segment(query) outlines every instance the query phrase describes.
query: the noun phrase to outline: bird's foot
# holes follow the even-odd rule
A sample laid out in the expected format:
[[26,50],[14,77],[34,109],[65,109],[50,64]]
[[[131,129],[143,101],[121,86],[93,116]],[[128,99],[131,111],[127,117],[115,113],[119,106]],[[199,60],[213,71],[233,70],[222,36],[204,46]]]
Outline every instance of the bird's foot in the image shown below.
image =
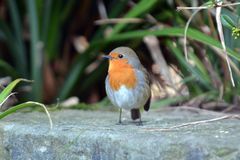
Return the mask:
[[119,121],[115,124],[118,125],[123,125],[122,121]]
[[141,120],[135,125],[139,126],[143,126],[143,124]]
[[117,122],[116,125],[122,125],[122,123]]

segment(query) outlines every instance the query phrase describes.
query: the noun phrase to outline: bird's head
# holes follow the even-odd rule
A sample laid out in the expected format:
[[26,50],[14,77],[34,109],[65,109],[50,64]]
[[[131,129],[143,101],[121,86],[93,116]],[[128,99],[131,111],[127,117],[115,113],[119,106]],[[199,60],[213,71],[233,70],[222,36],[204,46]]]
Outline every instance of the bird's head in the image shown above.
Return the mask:
[[128,67],[139,68],[139,66],[141,66],[140,60],[139,59],[135,52],[130,48],[128,47],[118,47],[110,52],[109,55],[108,55],[102,57],[109,59],[109,70],[114,69],[119,69]]

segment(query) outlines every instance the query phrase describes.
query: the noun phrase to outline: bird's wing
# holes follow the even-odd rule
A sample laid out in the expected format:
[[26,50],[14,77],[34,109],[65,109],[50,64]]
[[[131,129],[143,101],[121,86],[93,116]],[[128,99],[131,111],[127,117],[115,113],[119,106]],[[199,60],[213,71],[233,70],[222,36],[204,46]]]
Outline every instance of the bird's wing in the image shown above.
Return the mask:
[[151,88],[150,90],[151,81],[150,76],[146,69],[144,67],[143,71],[144,71],[146,76],[145,76],[147,83],[147,84],[149,87],[149,97],[147,101],[144,106],[144,110],[147,111],[148,111],[150,107],[151,97]]
[[145,105],[144,106],[144,110],[147,111],[149,110],[150,106],[151,96],[151,92],[150,95]]

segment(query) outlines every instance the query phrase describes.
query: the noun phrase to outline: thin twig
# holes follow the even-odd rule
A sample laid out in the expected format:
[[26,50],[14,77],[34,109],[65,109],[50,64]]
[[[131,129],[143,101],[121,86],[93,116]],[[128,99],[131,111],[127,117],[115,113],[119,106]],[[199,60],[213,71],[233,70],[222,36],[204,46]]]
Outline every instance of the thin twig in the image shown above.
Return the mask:
[[217,6],[221,7],[226,7],[231,6],[240,5],[240,2],[235,2],[237,3],[231,3],[219,5]]
[[14,93],[10,93],[0,104],[0,109],[6,101],[12,96],[18,93],[16,92],[12,92]]
[[205,120],[196,121],[192,122],[185,123],[178,125],[173,126],[166,128],[145,128],[145,130],[152,131],[169,131],[175,129],[181,128],[183,127],[197,125],[201,124],[214,122],[226,119],[230,119],[232,118],[239,119],[240,121],[240,115],[227,115],[223,116],[211,119]]
[[97,4],[98,8],[99,14],[102,20],[103,19],[107,19],[108,18],[106,8],[104,4],[103,0],[98,0],[97,2],[98,6]]
[[[225,55],[225,57],[229,71],[230,75],[230,77],[233,87],[235,87],[235,84],[232,73],[232,70],[229,63],[229,59],[227,54],[225,42],[224,38],[222,25],[221,20],[221,9],[223,8],[219,7],[216,7],[216,19],[217,27],[220,39],[223,49],[223,51]],[[216,3],[219,5],[222,5],[222,1],[220,1]]]
[[183,7],[179,6],[178,8],[177,6],[177,11],[186,10],[191,10],[189,9],[195,10],[196,9],[197,10],[206,9],[210,8],[207,6],[193,7]]
[[[225,57],[227,64],[230,75],[230,77],[233,87],[235,87],[235,83],[233,77],[231,67],[229,63],[229,59],[227,53],[224,39],[222,25],[220,17],[221,13],[221,7],[233,6],[236,5],[240,4],[240,1],[239,3],[235,3],[227,4],[222,5],[222,1],[218,1],[220,2],[215,2],[217,3],[213,6],[216,7],[216,19],[217,27],[220,39],[223,48],[224,54],[225,52]],[[187,31],[190,23],[192,19],[199,11],[203,9],[207,9],[211,7],[209,6],[200,6],[198,7],[177,7],[178,10],[185,9],[197,9],[191,16],[188,20],[185,27],[184,34],[184,52],[186,60],[186,61],[190,61],[188,60],[187,43]]]
[[[179,6],[178,8],[177,6],[177,11],[186,10],[190,10],[201,9],[205,9],[212,8],[210,7],[212,6],[207,6],[193,7],[185,7]],[[216,5],[214,6],[211,7],[225,7],[231,6],[240,5],[240,2],[237,2],[235,3],[221,4],[222,5],[217,4],[219,5],[214,4]]]
[[203,9],[198,9],[195,11],[194,12],[190,17],[187,22],[184,30],[184,52],[185,58],[187,62],[189,61],[188,57],[187,44],[187,31],[190,24],[190,23],[195,15],[200,11]]
[[38,105],[42,107],[43,107],[44,111],[45,109],[45,113],[46,113],[49,120],[50,128],[51,130],[53,128],[53,124],[50,114],[47,109],[45,105],[37,102],[29,101],[30,102],[25,102],[28,103]]

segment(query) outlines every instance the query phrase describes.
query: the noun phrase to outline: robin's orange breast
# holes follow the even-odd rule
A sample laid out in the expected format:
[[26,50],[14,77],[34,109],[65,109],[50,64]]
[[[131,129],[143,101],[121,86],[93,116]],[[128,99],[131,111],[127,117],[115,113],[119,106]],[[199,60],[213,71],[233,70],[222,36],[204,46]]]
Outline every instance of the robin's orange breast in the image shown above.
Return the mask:
[[120,60],[112,60],[110,61],[109,70],[108,75],[109,73],[109,83],[112,90],[118,91],[122,85],[124,85],[128,88],[130,89],[135,87],[137,83],[136,73],[135,72],[133,67],[129,64],[128,64],[126,59],[122,59]]

